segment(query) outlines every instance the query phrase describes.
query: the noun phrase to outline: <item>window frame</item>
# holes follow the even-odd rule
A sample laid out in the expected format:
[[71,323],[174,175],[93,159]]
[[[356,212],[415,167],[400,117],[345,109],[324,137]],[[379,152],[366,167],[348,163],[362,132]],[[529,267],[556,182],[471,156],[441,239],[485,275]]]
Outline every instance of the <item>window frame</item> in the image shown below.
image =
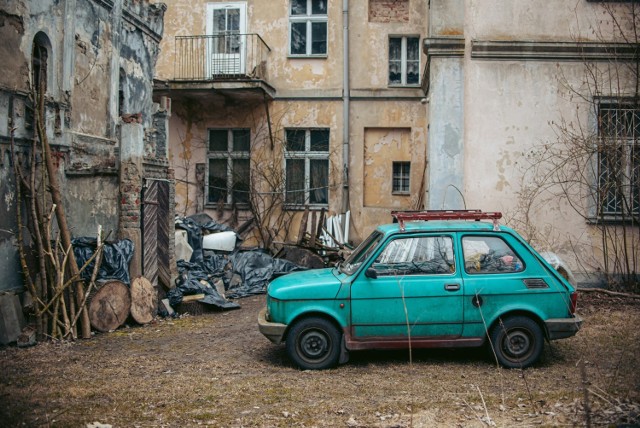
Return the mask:
[[[596,100],[596,124],[597,146],[595,150],[595,171],[596,175],[594,179],[595,199],[596,206],[593,214],[599,219],[607,221],[631,221],[640,215],[640,184],[633,184],[640,181],[640,154],[640,103],[632,98],[603,99]],[[620,117],[620,112],[631,112],[633,122],[625,127],[633,132],[631,136],[612,135],[603,130],[603,110],[614,112]],[[611,161],[621,163],[622,167],[619,173],[622,177],[622,181],[620,185],[623,189],[622,193],[618,195],[618,189],[608,189],[607,178],[603,175],[615,176],[615,171],[606,173],[607,168],[604,164],[611,149],[619,152],[619,157],[613,155]],[[620,122],[614,124],[608,123],[609,128],[614,128],[616,135],[619,128]],[[612,210],[607,208],[612,204],[620,206]],[[626,199],[631,205],[627,207],[623,206]]]
[[[247,195],[247,201],[243,201],[239,202],[234,200],[234,193],[237,192],[234,188],[234,170],[233,166],[235,160],[249,160],[249,174],[247,180],[249,189],[251,185],[251,132],[249,128],[207,128],[207,155],[205,178],[205,206],[214,206],[218,204],[218,201],[210,201],[210,166],[211,160],[226,160],[226,190],[224,190],[226,196],[224,202],[225,206],[237,205],[238,206],[248,206],[250,197]],[[226,150],[211,150],[211,139],[212,131],[227,131],[227,146]],[[247,151],[241,150],[234,150],[234,131],[242,131],[247,132],[248,142],[249,147]]]
[[[420,87],[420,81],[421,77],[420,70],[421,59],[420,44],[421,35],[389,35],[388,39],[387,60],[388,70],[387,68],[388,86],[391,87],[406,87],[413,88]],[[400,39],[401,43],[401,56],[400,58],[401,78],[400,82],[392,82],[390,77],[391,73],[391,39]],[[407,48],[409,39],[417,39],[418,43],[417,54],[417,71],[418,81],[415,83],[407,83],[408,69],[408,53]]]
[[[284,166],[283,168],[285,180],[284,187],[284,204],[287,209],[301,209],[305,207],[318,208],[328,208],[330,197],[329,187],[330,177],[330,140],[331,134],[329,128],[285,128],[284,155]],[[304,160],[304,195],[302,204],[294,201],[290,201],[287,196],[291,192],[296,192],[300,190],[288,190],[287,173],[287,162],[291,160]],[[310,202],[311,186],[311,161],[318,160],[326,161],[327,165],[326,190],[326,203]],[[311,151],[311,133],[315,131],[327,132],[327,151],[322,150]],[[304,150],[289,150],[287,146],[288,144],[288,134],[290,131],[295,132],[304,132]]]
[[[496,275],[519,274],[525,271],[527,267],[524,260],[508,241],[501,236],[485,234],[464,234],[460,236],[461,251],[463,266],[463,270],[465,274],[470,276],[483,275]],[[482,239],[495,239],[503,244],[503,248],[510,252],[510,254],[504,254],[491,263],[495,263],[501,259],[503,268],[499,269],[493,264],[494,270],[490,270],[482,269],[481,263],[486,263],[482,260],[473,260],[471,256],[467,256],[467,248],[465,244],[467,239],[473,239],[477,240]],[[484,256],[490,254],[491,251],[484,253],[477,251],[473,256],[477,254]],[[475,267],[476,271],[470,270],[469,263],[476,263]],[[503,257],[512,257],[508,264]],[[490,251],[492,247],[484,241]]]
[[[456,260],[455,237],[449,234],[410,234],[408,235],[399,235],[391,238],[384,243],[369,267],[375,270],[378,276],[416,275],[441,276],[456,276],[458,272]],[[449,244],[443,246],[447,257],[436,259],[437,249],[443,244]],[[431,253],[432,257],[428,260],[418,260],[417,255],[427,256]],[[432,272],[427,269],[439,267]],[[442,270],[445,265],[446,269]]]
[[[411,187],[411,161],[393,161],[391,170],[392,176],[392,181],[391,185],[392,191],[392,195],[398,195],[403,196],[410,195]],[[407,181],[406,190],[403,188],[402,184],[405,180]],[[397,180],[401,184],[401,188],[397,189],[396,184]],[[396,173],[396,167],[397,165],[400,169],[399,173]]]
[[[328,3],[327,6],[327,14],[314,14],[312,4],[314,0],[306,0],[307,5],[306,8],[307,13],[303,15],[293,15],[292,10],[292,1],[289,0],[288,4],[289,8],[288,37],[288,56],[292,58],[326,58],[328,55],[328,28]],[[305,42],[305,54],[292,53],[292,38],[293,24],[297,23],[306,23]],[[313,24],[324,23],[326,36],[324,53],[312,53],[313,43],[313,32],[312,30]]]

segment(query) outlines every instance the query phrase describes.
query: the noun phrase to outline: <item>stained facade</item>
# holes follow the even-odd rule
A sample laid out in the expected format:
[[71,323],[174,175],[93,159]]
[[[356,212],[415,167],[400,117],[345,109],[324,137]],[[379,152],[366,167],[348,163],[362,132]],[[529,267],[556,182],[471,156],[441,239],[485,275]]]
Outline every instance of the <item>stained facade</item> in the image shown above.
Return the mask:
[[[10,142],[12,138],[21,159],[29,159],[31,143],[36,136],[33,119],[33,103],[30,97],[34,89],[43,91],[47,139],[52,147],[69,226],[74,237],[95,236],[100,224],[111,240],[131,238],[136,248],[131,268],[132,275],[153,274],[154,283],[169,286],[170,263],[164,259],[163,269],[144,268],[145,244],[142,233],[147,228],[166,229],[162,252],[169,255],[173,206],[172,173],[168,163],[167,122],[171,111],[152,102],[152,80],[163,28],[163,17],[167,6],[146,1],[108,0],[92,0],[36,1],[24,0],[0,2],[0,32],[2,59],[0,78],[0,190],[3,200],[0,222],[0,290],[21,291],[23,287],[17,253],[16,212],[18,200],[10,152]],[[158,186],[167,191],[162,203],[167,218],[145,223],[143,198],[148,189]],[[27,234],[25,245],[30,245]]]
[[[164,15],[166,32],[156,74],[155,96],[172,98],[170,161],[176,172],[176,210],[183,214],[205,211],[218,220],[239,223],[256,215],[250,209],[251,197],[279,194],[278,208],[293,213],[281,224],[261,224],[276,229],[280,240],[295,239],[302,209],[351,212],[350,238],[357,243],[379,223],[389,221],[390,210],[470,208],[504,212],[506,222],[521,231],[538,249],[558,252],[584,281],[606,268],[608,255],[601,245],[603,226],[631,225],[630,236],[637,246],[638,167],[629,148],[624,158],[628,166],[622,190],[637,216],[621,220],[618,212],[624,204],[617,191],[605,187],[618,176],[611,170],[615,160],[598,149],[584,155],[591,170],[577,186],[578,205],[560,186],[553,197],[541,190],[543,171],[532,166],[544,147],[562,147],[558,123],[578,127],[586,139],[603,134],[597,127],[603,117],[637,117],[637,74],[622,72],[638,59],[637,40],[628,37],[637,21],[632,2],[564,1],[507,2],[478,0],[284,0],[279,2],[176,0]],[[606,76],[589,89],[589,72],[597,69]],[[637,147],[637,138],[631,135],[625,147]],[[624,105],[612,108],[610,101],[622,101]]]

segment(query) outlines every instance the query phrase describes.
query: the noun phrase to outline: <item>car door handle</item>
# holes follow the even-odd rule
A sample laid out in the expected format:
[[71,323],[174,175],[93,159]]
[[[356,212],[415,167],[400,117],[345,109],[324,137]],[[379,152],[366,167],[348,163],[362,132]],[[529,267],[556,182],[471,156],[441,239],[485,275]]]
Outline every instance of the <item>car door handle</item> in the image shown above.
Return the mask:
[[446,284],[444,287],[446,291],[457,291],[460,289],[460,285],[458,284]]

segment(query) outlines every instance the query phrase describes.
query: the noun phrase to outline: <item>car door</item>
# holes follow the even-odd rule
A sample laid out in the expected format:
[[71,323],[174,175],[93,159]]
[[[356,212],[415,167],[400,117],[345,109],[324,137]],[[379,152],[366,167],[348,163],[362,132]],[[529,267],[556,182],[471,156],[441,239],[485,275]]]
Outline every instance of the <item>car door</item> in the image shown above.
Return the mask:
[[545,271],[525,247],[508,234],[467,233],[461,236],[461,243],[464,266],[461,270],[465,289],[464,308],[465,324],[464,337],[480,337],[485,335],[487,326],[500,314],[516,310],[525,310],[531,312],[541,313],[556,300],[562,302],[562,295],[557,300],[551,295],[564,293],[563,287],[556,287]]
[[393,237],[375,254],[351,285],[351,311],[352,339],[366,341],[406,340],[409,335],[413,338],[454,338],[461,335],[463,316],[462,298],[463,294],[461,278],[456,266],[452,234],[431,234],[409,235],[401,234]]

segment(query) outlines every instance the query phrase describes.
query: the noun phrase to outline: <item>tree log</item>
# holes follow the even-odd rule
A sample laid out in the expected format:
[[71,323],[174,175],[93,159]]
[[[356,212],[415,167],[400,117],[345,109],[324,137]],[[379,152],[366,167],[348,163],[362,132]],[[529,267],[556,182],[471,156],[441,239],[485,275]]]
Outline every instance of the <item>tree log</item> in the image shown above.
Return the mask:
[[106,332],[114,330],[123,325],[129,315],[131,307],[131,296],[129,288],[123,283],[119,281],[111,281],[104,284],[95,294],[91,299],[89,306],[89,317],[92,327],[97,330],[102,332]]
[[132,281],[131,288],[131,316],[138,324],[146,324],[152,321],[157,312],[158,298],[157,290],[153,286],[147,278],[143,277],[138,277]]

